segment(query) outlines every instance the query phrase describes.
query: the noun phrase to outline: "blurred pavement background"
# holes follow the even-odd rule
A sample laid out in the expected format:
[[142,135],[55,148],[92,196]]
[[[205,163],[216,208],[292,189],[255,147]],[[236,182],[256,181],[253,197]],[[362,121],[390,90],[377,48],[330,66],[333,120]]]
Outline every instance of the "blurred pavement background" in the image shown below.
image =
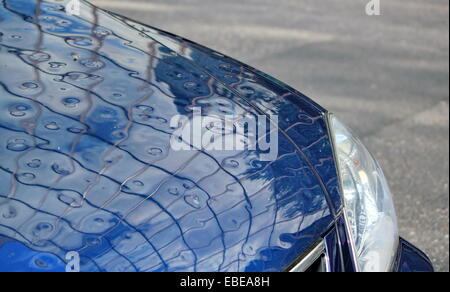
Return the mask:
[[93,4],[179,35],[217,50],[257,68],[289,84],[340,116],[342,120],[355,130],[378,159],[385,171],[395,195],[401,235],[425,251],[430,255],[438,271],[449,271],[449,0],[381,0],[382,16],[369,16],[365,15],[365,7],[369,0],[133,0],[90,0]]

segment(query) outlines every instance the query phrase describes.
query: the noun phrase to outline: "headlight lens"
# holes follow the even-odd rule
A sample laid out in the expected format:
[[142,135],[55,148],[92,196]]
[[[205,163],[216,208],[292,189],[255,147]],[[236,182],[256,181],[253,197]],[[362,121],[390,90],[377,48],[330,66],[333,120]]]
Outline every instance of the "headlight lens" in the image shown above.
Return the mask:
[[370,272],[389,271],[395,258],[399,239],[396,215],[391,193],[384,175],[377,162],[362,143],[352,134],[350,130],[331,114],[330,119],[335,145],[344,199],[345,209],[355,248],[359,269],[364,272]]

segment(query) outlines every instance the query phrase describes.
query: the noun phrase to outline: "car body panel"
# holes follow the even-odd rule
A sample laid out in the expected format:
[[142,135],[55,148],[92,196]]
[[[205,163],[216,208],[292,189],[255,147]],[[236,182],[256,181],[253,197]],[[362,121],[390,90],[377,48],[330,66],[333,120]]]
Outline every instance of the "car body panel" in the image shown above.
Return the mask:
[[[325,118],[326,110],[304,95],[278,80],[245,64],[185,39],[176,36],[156,29],[115,14],[115,16],[152,39],[157,41],[185,59],[190,61],[190,65],[200,69],[225,86],[227,90],[239,96],[244,104],[252,105],[259,113],[278,116],[280,129],[296,146],[297,152],[308,162],[318,178],[322,183],[322,188],[327,196],[332,211],[336,214],[343,205],[339,191],[339,182],[336,175],[337,171],[333,155],[332,146],[328,131],[327,119]],[[177,66],[181,64],[174,62]]]
[[[3,0],[0,10],[0,271],[63,272],[70,260],[66,254],[75,251],[80,255],[82,271],[283,271],[324,237],[330,271],[356,271],[350,240],[342,215],[342,203],[325,110],[307,97],[279,81],[249,66],[190,41],[97,8],[83,1],[79,16],[68,15],[58,0]],[[270,163],[262,161],[262,150],[232,152],[198,150],[175,152],[170,149],[170,139],[175,133],[169,122],[175,114],[191,118],[195,107],[201,108],[203,117],[226,115],[279,117],[278,158]],[[395,271],[432,271],[432,265],[424,254],[402,239],[395,267]]]
[[[133,24],[83,2],[80,16],[69,16],[57,1],[5,0],[0,8],[0,200],[0,252],[3,268],[23,266],[23,271],[61,269],[68,252],[77,251],[81,256],[81,271],[282,271],[311,246],[333,226],[336,210],[340,208],[336,171],[323,110],[309,99],[276,81],[231,59],[179,38],[148,28],[136,28]],[[280,115],[279,153],[275,161],[263,162],[259,151],[171,151],[169,143],[174,131],[169,122],[174,115],[192,116],[193,107],[201,107],[203,116],[223,114],[242,115]]]
[[405,240],[401,238],[400,243],[398,255],[396,261],[394,265],[394,271],[399,272],[434,272],[434,268],[432,263],[428,256],[413,245]]

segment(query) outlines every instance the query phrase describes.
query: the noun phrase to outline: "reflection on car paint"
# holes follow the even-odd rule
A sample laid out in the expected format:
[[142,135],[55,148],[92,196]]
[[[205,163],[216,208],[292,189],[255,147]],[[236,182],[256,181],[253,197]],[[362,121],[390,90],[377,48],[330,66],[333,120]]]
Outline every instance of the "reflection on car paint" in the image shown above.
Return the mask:
[[[258,71],[198,45],[106,12],[83,2],[80,17],[66,15],[61,1],[3,0],[0,9],[0,233],[0,254],[3,267],[20,265],[18,258],[8,256],[17,248],[29,263],[22,265],[24,270],[60,268],[68,251],[80,253],[82,271],[282,271],[331,228],[334,214],[341,208],[335,165],[323,109],[299,93]],[[278,115],[280,120],[279,155],[274,162],[262,162],[258,151],[172,151],[169,142],[174,130],[168,122],[173,115],[191,115],[193,107],[201,107],[203,115]]]

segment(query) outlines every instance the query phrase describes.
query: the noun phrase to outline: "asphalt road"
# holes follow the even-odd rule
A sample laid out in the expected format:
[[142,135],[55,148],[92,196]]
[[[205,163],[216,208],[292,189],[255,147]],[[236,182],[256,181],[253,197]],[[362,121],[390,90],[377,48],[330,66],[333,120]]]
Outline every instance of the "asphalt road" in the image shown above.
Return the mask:
[[381,16],[366,16],[365,9],[368,0],[181,0],[90,0],[99,6],[182,36],[227,54],[266,72],[298,89],[335,113],[356,131],[378,159],[385,171],[395,197],[402,235],[430,255],[438,271],[449,271],[449,5],[448,0],[381,0]]

